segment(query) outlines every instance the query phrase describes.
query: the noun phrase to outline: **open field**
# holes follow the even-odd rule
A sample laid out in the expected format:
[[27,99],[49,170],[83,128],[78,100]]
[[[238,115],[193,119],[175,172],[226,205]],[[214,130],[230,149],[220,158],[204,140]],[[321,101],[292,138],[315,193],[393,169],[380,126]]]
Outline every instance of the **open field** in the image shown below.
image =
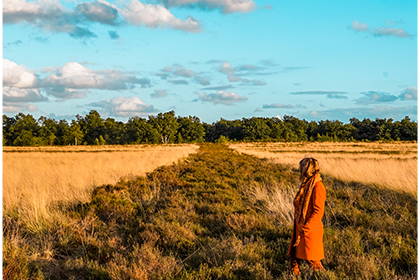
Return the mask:
[[[289,280],[287,252],[293,227],[293,198],[297,190],[299,173],[296,168],[234,151],[225,145],[201,144],[199,150],[174,164],[160,167],[144,176],[130,176],[116,182],[95,187],[84,203],[67,201],[66,206],[55,209],[59,218],[35,228],[21,216],[12,211],[3,212],[3,279],[164,279],[272,279]],[[323,222],[325,258],[323,264],[327,271],[313,274],[308,268],[302,269],[303,279],[339,280],[344,279],[406,280],[417,279],[417,200],[412,194],[353,181],[349,182],[325,175],[323,181],[328,192]],[[41,191],[41,186],[33,192]]]
[[171,164],[197,150],[198,146],[194,145],[129,145],[125,146],[79,146],[57,147],[3,147],[3,213],[13,212],[26,222],[35,227],[44,222],[54,220],[56,213],[51,207],[51,203],[58,201],[65,202],[75,202],[80,201],[85,202],[90,198],[93,187],[105,184],[115,184],[121,177],[145,175],[159,166]]
[[[3,279],[97,279],[130,280],[165,279],[170,280],[239,279],[289,280],[287,252],[293,227],[293,199],[297,189],[299,176],[295,161],[300,159],[306,151],[300,153],[290,147],[292,165],[274,163],[270,160],[240,153],[221,144],[201,144],[198,150],[193,146],[161,146],[115,147],[118,152],[109,152],[110,147],[80,147],[87,151],[73,152],[42,148],[21,152],[3,152],[2,159],[8,164],[26,165],[27,170],[14,176],[26,177],[27,183],[44,173],[51,177],[52,166],[59,166],[67,162],[78,166],[69,178],[76,182],[78,176],[86,176],[87,182],[96,176],[98,185],[77,189],[68,183],[61,190],[47,185],[40,179],[37,188],[18,189],[14,193],[9,187],[9,206],[1,211],[1,273]],[[304,266],[301,278],[292,279],[348,280],[411,280],[418,279],[418,199],[411,194],[380,185],[340,179],[324,173],[323,181],[328,193],[323,221],[324,229],[325,272],[313,272]],[[100,178],[113,171],[113,163],[127,169],[131,162],[142,163],[114,183],[99,183]],[[374,156],[388,156],[380,153],[358,153],[378,162],[385,160],[397,161],[395,153],[379,160]],[[145,163],[152,161],[153,150],[163,166],[156,168]],[[169,155],[177,152],[179,157],[189,155],[181,160],[169,159]],[[414,145],[402,160],[416,160],[411,155]],[[319,153],[326,155],[339,157],[338,153]],[[30,160],[32,168],[19,155]],[[359,164],[356,157],[347,161]],[[149,173],[145,168],[155,169]],[[2,201],[4,193],[2,184]]]
[[270,158],[274,163],[289,164],[296,168],[300,160],[306,156],[311,156],[319,160],[321,171],[323,173],[348,182],[353,181],[370,184],[375,184],[381,186],[385,186],[392,189],[403,190],[417,197],[417,180],[418,176],[417,171],[417,142],[373,143],[312,143],[309,142],[305,143],[246,143],[230,144],[230,147],[240,152],[250,154],[262,158]]

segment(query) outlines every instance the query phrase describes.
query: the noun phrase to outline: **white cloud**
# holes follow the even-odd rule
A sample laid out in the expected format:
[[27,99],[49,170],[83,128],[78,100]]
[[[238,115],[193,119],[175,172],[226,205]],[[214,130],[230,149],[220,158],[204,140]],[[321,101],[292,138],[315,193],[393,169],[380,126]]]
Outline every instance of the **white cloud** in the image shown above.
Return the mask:
[[256,9],[257,7],[254,1],[250,0],[160,0],[164,3],[169,7],[176,6],[183,6],[204,9],[202,10],[215,9],[221,8],[222,13],[234,13],[236,12],[241,13],[245,13],[250,12]]
[[21,109],[30,110],[34,109],[33,105],[19,105],[19,103],[28,102],[38,102],[47,101],[48,99],[41,94],[39,90],[35,88],[38,84],[38,79],[35,75],[34,71],[29,70],[26,66],[19,65],[14,62],[7,59],[3,59],[3,99],[4,103],[3,110],[6,112],[17,112]]
[[111,116],[128,117],[144,115],[148,115],[157,112],[153,105],[147,104],[145,103],[137,97],[116,97],[114,98],[88,104],[87,106],[102,108],[104,114]]
[[350,27],[350,28],[357,32],[368,32],[372,35],[376,37],[389,36],[394,36],[400,38],[412,37],[413,36],[409,34],[402,28],[396,28],[390,27],[397,23],[401,23],[399,22],[395,22],[390,20],[386,20],[385,23],[388,27],[377,27],[370,31],[370,30],[369,26],[365,23],[360,23],[356,20],[355,19]]
[[13,87],[5,86],[3,88],[3,101],[8,102],[39,102],[46,101],[49,99],[40,94],[39,90],[35,89],[29,89]]
[[206,86],[210,85],[210,80],[207,78],[199,76],[198,75],[195,79],[195,81],[203,86]]
[[295,95],[329,95],[340,95],[347,94],[346,92],[336,91],[302,91],[300,92],[290,92],[290,94]]
[[[178,64],[176,64],[172,66],[167,66],[160,70],[161,72],[154,74],[159,77],[163,80],[168,80],[169,83],[180,85],[187,85],[189,81],[185,80],[175,79],[176,77],[174,76],[180,77],[187,78],[196,83],[200,84],[204,86],[210,85],[210,83],[209,79],[201,76],[199,76],[199,74],[193,70],[189,70]],[[173,78],[171,79],[168,78]]]
[[219,69],[220,72],[227,74],[227,77],[230,82],[237,82],[242,80],[243,79],[235,75],[235,71],[233,67],[227,62],[223,62],[220,68]]
[[236,69],[232,67],[230,63],[225,61],[221,65],[218,70],[219,72],[227,74],[227,78],[229,82],[242,82],[245,84],[251,85],[258,86],[266,85],[266,82],[262,80],[252,80],[240,77],[240,73],[239,75],[238,72],[254,72],[260,70],[261,68],[256,66],[250,65],[244,65],[237,68]]
[[376,36],[394,36],[400,38],[404,38],[412,36],[403,30],[405,29],[399,28],[386,28],[376,27],[372,32],[373,35]]
[[258,86],[262,86],[268,84],[263,80],[253,80],[243,79],[243,82],[251,85]]
[[23,103],[7,102],[3,102],[3,112],[8,113],[17,113],[25,111],[34,112],[32,111],[37,111],[38,109],[35,105],[31,104]]
[[215,104],[232,105],[235,103],[242,102],[248,99],[246,98],[248,97],[238,95],[238,94],[231,92],[225,92],[219,91],[215,93],[206,94],[208,93],[197,93],[195,94],[199,95],[199,99],[204,102],[209,102]]
[[222,86],[206,87],[201,89],[204,90],[214,90],[221,91],[234,88],[232,85],[222,85]]
[[155,90],[154,92],[149,95],[153,98],[161,98],[167,96],[167,91],[165,90]]
[[90,21],[86,18],[82,19],[80,14],[64,8],[59,2],[50,0],[43,0],[27,2],[23,0],[5,0],[3,3],[3,19],[4,23],[16,24],[22,22],[33,25],[34,27],[42,29],[48,32],[68,33],[71,37],[78,38],[89,38],[96,37],[98,36],[86,27],[74,24],[77,22],[82,24]]
[[331,94],[327,94],[327,98],[332,99],[347,99],[349,98],[345,95],[337,94],[333,94],[329,93]]
[[392,102],[398,99],[398,97],[385,92],[369,91],[368,92],[364,92],[360,93],[364,96],[356,100],[356,104],[366,105],[374,103],[381,103]]
[[48,0],[40,1],[42,3],[38,3],[37,1],[26,2],[25,0],[3,0],[3,19],[4,23],[18,23],[22,21],[35,23],[39,20],[43,20],[54,19],[61,16],[63,12],[63,7],[60,3],[53,1]]
[[89,2],[89,0],[76,5],[74,9],[69,9],[62,6],[59,1],[49,0],[38,0],[26,2],[25,0],[3,0],[3,23],[8,24],[27,23],[48,32],[67,33],[72,37],[82,39],[98,37],[95,33],[88,28],[93,23],[97,23],[114,26],[126,24],[141,25],[151,28],[171,28],[196,33],[201,31],[200,24],[194,18],[190,17],[184,20],[178,19],[167,9],[163,6],[159,5],[145,4],[137,0],[132,0],[127,7],[119,8],[115,5],[103,0]]
[[22,88],[27,88],[34,87],[37,83],[38,78],[34,75],[34,71],[29,70],[24,66],[19,65],[12,61],[3,58],[3,86],[12,86]]
[[356,20],[354,20],[351,26],[352,29],[357,32],[365,32],[370,30],[368,29],[370,29],[366,23],[360,23]]
[[275,103],[271,104],[267,104],[263,105],[262,109],[263,108],[265,109],[278,108],[293,108],[293,105],[289,104],[287,105],[279,103]]
[[55,87],[50,87],[45,89],[46,93],[59,99],[65,100],[68,99],[81,99],[85,97],[91,91],[84,89],[79,89],[65,88],[61,86],[53,86]]
[[417,100],[418,98],[418,91],[416,87],[408,87],[410,88],[405,88],[405,89],[399,96],[400,99],[403,100]]
[[17,102],[38,102],[47,100],[40,92],[45,91],[47,95],[53,96],[60,99],[72,99],[85,97],[90,91],[90,89],[115,90],[120,90],[131,89],[137,86],[144,88],[151,86],[151,81],[146,78],[138,78],[133,75],[128,75],[121,71],[113,69],[95,70],[86,67],[76,62],[70,62],[59,68],[46,68],[42,69],[43,73],[53,72],[42,79],[38,78],[35,72],[26,68],[25,66],[19,65],[7,59],[3,59],[3,95],[5,100]]
[[192,70],[188,70],[182,67],[178,67],[173,73],[175,75],[183,77],[190,78],[196,76],[197,74],[196,72]]
[[137,0],[131,0],[127,8],[120,10],[120,11],[128,22],[134,25],[144,25],[150,28],[170,28],[196,33],[200,32],[201,28],[198,22],[193,17],[189,17],[185,20],[178,19],[167,9],[160,5],[145,4]]
[[118,10],[116,6],[111,4],[103,0],[99,2],[98,1],[90,2],[84,2],[76,6],[75,13],[83,17],[88,21],[93,22],[98,22],[103,24],[112,25],[119,25],[118,18]]
[[118,90],[122,90],[135,87],[133,85],[141,85],[141,87],[149,87],[151,83],[147,78],[140,79],[134,76],[129,76],[121,71],[113,69],[100,70],[96,71],[85,67],[77,62],[69,62],[57,70],[55,74],[52,74],[42,80],[42,85],[45,87],[56,87],[56,86],[75,89],[99,89]]

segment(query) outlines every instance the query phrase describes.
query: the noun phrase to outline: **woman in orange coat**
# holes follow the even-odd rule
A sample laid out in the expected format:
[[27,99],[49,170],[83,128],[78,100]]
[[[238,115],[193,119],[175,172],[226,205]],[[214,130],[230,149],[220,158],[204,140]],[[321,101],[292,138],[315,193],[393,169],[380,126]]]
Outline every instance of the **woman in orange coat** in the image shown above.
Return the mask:
[[294,223],[293,232],[288,254],[290,258],[290,271],[296,275],[300,275],[299,264],[302,260],[307,260],[311,267],[315,270],[325,270],[322,265],[321,260],[324,259],[323,236],[323,225],[321,220],[324,214],[324,208],[326,197],[326,191],[319,173],[319,164],[317,160],[313,158],[305,158],[299,162],[300,180],[300,188],[294,200]]

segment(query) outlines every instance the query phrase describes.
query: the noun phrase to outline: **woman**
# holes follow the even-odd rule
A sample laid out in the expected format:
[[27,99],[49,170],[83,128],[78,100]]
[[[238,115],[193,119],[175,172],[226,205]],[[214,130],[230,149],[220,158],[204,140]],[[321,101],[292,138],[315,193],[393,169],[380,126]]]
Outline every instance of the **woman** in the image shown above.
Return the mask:
[[299,162],[300,182],[300,188],[294,199],[294,224],[292,237],[288,253],[290,260],[290,271],[296,275],[300,275],[299,264],[301,260],[307,260],[312,269],[324,271],[321,261],[324,257],[323,238],[323,225],[321,220],[323,216],[326,197],[326,191],[319,173],[319,164],[317,160],[313,158],[304,158]]

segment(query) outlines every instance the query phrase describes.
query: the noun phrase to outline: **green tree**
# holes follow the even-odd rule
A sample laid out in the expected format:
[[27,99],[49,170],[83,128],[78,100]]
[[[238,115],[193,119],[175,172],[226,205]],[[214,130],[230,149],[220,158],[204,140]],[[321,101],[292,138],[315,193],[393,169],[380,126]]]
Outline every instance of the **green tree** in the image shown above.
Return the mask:
[[372,141],[376,140],[376,136],[378,132],[378,130],[375,124],[368,118],[363,119],[363,121],[361,121],[356,118],[352,118],[351,120],[350,118],[350,122],[356,129],[356,134],[355,132],[356,140],[367,140]]
[[149,123],[143,118],[136,116],[129,119],[125,127],[123,138],[124,143],[133,144],[138,144],[145,143],[154,144],[160,142],[160,136],[157,130]]
[[100,117],[100,114],[96,111],[95,110],[91,110],[84,118],[78,115],[76,117],[83,133],[84,135],[84,139],[82,139],[90,145],[95,144],[95,139],[99,139],[99,136],[105,134],[104,124],[104,120]]
[[229,138],[222,135],[216,140],[216,144],[217,143],[223,144],[229,142]]
[[337,136],[340,141],[354,141],[354,138],[356,134],[356,128],[351,124],[346,124],[342,125],[337,133]]
[[36,145],[36,141],[31,131],[23,129],[15,140],[14,139],[13,145],[16,146],[29,146]]
[[56,120],[42,116],[38,119],[38,123],[40,127],[38,131],[38,135],[42,144],[45,145],[53,145],[55,141],[58,127],[58,124]]
[[412,121],[409,120],[411,119],[407,116],[402,120],[401,120],[400,124],[399,132],[401,140],[417,140],[417,128],[418,126],[416,122]]
[[100,135],[99,140],[99,145],[106,145],[106,142],[102,135]]
[[222,118],[217,122],[212,124],[212,125],[207,131],[205,136],[207,142],[214,142],[222,136],[224,136],[234,141],[239,141],[243,140],[244,136],[243,134],[242,121],[240,120],[236,120],[230,121]]
[[160,113],[156,116],[149,116],[149,121],[148,121],[158,132],[160,136],[161,140],[162,143],[166,144],[174,141],[175,140],[175,136],[177,132],[178,126],[177,118],[175,116],[175,112],[173,111],[172,111],[164,113]]
[[23,146],[42,145],[42,141],[38,136],[38,131],[40,128],[36,120],[32,115],[28,114],[26,115],[22,113],[18,113],[15,117],[15,123],[10,127],[11,135],[10,140],[12,143],[12,145],[19,146]]
[[285,129],[283,133],[283,137],[282,138],[286,141],[307,141],[308,139],[306,132],[307,131],[308,125],[306,121],[304,120],[299,120],[299,119],[292,116],[287,116],[286,114],[283,118],[283,121],[285,125]]
[[76,121],[74,120],[73,119],[69,129],[69,133],[64,136],[65,142],[67,144],[71,144],[78,145],[82,144],[84,138],[84,134],[83,133],[80,124]]
[[123,144],[123,139],[124,128],[125,126],[123,122],[117,121],[115,119],[111,118],[107,118],[104,123],[104,140],[105,140],[107,144]]
[[177,138],[177,143],[184,143],[185,142],[183,138],[181,133],[179,132],[178,131]]
[[393,119],[391,118],[389,119],[376,119],[375,123],[377,128],[378,128],[377,134],[375,140],[393,140],[392,137],[392,130],[394,125],[393,124]]
[[5,115],[3,115],[3,134],[2,132],[3,140],[3,145],[5,146],[9,146],[13,144],[14,138],[14,131],[16,122],[16,118],[12,117],[9,117]]
[[270,126],[267,125],[265,119],[263,118],[254,117],[249,119],[243,118],[242,121],[242,125],[244,137],[244,140],[252,141],[259,140],[269,139],[270,137],[271,131]]
[[310,141],[315,141],[313,140],[317,139],[317,135],[319,134],[318,125],[319,124],[315,121],[310,121],[312,122],[309,122],[307,131],[306,133]]
[[[194,116],[190,116],[188,117],[179,117],[177,118],[178,126],[178,134],[182,136],[181,137],[182,141],[190,143],[195,142],[204,142],[205,132],[204,126],[203,125],[198,117]],[[178,143],[182,143],[180,142],[179,141],[179,136],[178,138]]]
[[284,124],[282,120],[279,118],[275,117],[266,120],[267,125],[270,127],[270,138],[273,139],[278,140],[278,141],[282,140],[282,136],[284,129]]
[[67,145],[71,143],[67,143],[66,138],[67,140],[67,136],[70,132],[70,126],[66,120],[60,120],[57,124],[57,129],[55,135],[56,136],[55,143],[58,145]]

